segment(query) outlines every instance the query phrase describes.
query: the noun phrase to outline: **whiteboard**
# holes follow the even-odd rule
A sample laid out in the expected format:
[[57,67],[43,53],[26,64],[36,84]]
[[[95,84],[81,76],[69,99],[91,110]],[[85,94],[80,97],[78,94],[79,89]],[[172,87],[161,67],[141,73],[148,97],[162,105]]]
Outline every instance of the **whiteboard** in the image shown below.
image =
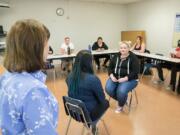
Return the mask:
[[173,39],[173,47],[177,47],[178,40],[180,40],[180,13],[177,13],[175,19],[175,27]]

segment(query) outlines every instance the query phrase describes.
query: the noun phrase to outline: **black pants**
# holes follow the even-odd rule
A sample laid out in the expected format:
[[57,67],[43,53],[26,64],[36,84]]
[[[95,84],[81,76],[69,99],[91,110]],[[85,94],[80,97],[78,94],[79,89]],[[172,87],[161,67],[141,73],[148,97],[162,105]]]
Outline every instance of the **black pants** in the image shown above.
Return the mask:
[[164,77],[162,68],[166,68],[170,70],[171,68],[171,64],[169,63],[158,63],[156,66],[158,73],[159,79],[163,81],[164,81]]
[[180,75],[179,73],[179,78],[177,90],[178,94],[180,94]]
[[104,63],[102,64],[106,65],[106,64],[110,58],[110,55],[106,54],[102,55],[98,55],[94,56],[94,59],[98,67],[100,67],[100,63],[99,59],[101,58],[105,58]]
[[[170,63],[160,63],[156,65],[158,73],[159,78],[163,81],[164,81],[163,73],[162,68],[166,68],[170,70],[171,70],[171,76],[170,85],[175,85],[176,81],[177,72],[180,71],[180,65],[174,66]],[[179,86],[180,84],[178,84],[178,88],[179,90]],[[175,89],[174,87],[173,89]]]
[[104,103],[105,104],[98,104],[94,109],[91,113],[90,111],[90,114],[92,121],[95,121],[101,118],[104,113],[105,113],[109,106],[109,103],[106,99]]

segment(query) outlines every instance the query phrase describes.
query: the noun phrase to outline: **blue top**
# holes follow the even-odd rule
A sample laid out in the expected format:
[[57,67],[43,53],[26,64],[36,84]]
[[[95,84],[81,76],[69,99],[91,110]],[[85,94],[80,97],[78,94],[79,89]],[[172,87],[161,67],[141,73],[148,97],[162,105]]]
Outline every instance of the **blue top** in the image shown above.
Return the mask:
[[[105,106],[107,101],[106,101],[104,92],[102,86],[101,82],[98,77],[92,74],[86,73],[84,75],[80,81],[78,92],[78,95],[74,95],[68,88],[68,95],[73,98],[78,99],[84,102],[86,106],[86,107],[90,114],[92,119],[96,119],[96,116],[91,113],[94,112],[102,111],[97,109],[101,109],[100,106]],[[70,74],[67,79],[67,83],[68,87],[69,88],[71,81],[71,74]],[[106,109],[108,108],[104,108],[102,109]]]
[[12,73],[6,71],[4,75],[0,77],[0,126],[3,135],[57,135],[56,129],[58,120],[58,104],[56,99],[50,92],[45,84],[46,75],[40,71],[36,71],[38,72],[30,73],[25,72],[19,73],[16,72]]

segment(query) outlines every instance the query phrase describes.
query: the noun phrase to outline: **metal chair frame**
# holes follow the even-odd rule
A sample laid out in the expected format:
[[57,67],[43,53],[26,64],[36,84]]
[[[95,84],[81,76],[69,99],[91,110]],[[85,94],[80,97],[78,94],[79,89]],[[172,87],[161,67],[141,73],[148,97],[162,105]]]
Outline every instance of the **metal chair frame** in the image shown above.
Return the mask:
[[[127,101],[126,104],[128,107],[128,111],[130,112],[132,104],[133,95],[133,91],[135,96],[136,102],[137,105],[138,103],[138,99],[135,87],[134,90],[133,88],[130,92],[131,94],[130,95],[129,104]],[[109,103],[111,98],[109,95]]]
[[[83,128],[81,134],[82,135],[84,134],[84,128],[85,128],[89,131],[91,131],[91,128],[93,124],[93,121],[89,120],[91,121],[87,121],[87,119],[85,115],[85,113],[82,108],[82,107],[79,106],[68,102],[65,102],[64,104],[66,108],[68,114],[66,114],[70,116],[67,127],[65,133],[65,135],[68,135],[69,128],[71,123],[71,119],[72,121],[73,116],[71,116],[71,111],[70,111],[68,106],[69,106],[73,107],[77,109],[81,112],[82,116],[84,122],[80,121],[82,124],[83,122]],[[106,131],[106,134],[109,135],[110,135],[106,124],[105,123],[103,119],[100,119],[100,122],[101,120],[103,124]],[[72,99],[78,101],[84,103],[80,100],[74,99]],[[90,133],[93,135],[94,135],[92,132]],[[97,132],[94,134],[97,135]],[[90,117],[88,114],[89,118],[90,118]]]

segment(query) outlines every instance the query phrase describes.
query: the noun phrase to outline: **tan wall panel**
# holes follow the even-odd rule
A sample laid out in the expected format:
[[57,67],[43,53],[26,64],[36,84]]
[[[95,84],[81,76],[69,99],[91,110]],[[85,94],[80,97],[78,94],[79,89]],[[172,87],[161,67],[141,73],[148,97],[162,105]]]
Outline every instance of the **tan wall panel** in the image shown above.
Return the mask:
[[121,34],[121,40],[124,41],[131,41],[133,46],[134,42],[135,43],[137,36],[142,36],[145,44],[146,42],[146,38],[145,34],[146,36],[145,31],[122,31]]

